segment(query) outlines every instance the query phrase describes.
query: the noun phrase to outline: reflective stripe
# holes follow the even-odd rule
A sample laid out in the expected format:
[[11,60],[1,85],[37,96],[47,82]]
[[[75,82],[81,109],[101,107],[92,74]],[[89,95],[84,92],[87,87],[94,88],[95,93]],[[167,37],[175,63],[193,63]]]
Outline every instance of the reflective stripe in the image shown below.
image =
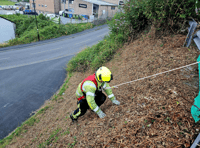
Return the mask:
[[106,82],[103,87],[104,90],[106,87]]
[[107,97],[110,98],[111,98],[115,95],[113,94],[112,94]]
[[96,112],[99,108],[98,106],[92,111]]
[[84,82],[84,84],[82,86],[83,91],[87,91],[84,89],[85,88],[83,87],[88,85],[95,88],[96,90],[96,85],[92,82],[93,83],[89,82],[85,81],[87,82]]
[[78,91],[77,89],[76,93],[80,98],[81,96],[78,92]]
[[89,96],[87,95],[91,96],[95,96],[95,94],[91,92],[87,92],[86,95]]

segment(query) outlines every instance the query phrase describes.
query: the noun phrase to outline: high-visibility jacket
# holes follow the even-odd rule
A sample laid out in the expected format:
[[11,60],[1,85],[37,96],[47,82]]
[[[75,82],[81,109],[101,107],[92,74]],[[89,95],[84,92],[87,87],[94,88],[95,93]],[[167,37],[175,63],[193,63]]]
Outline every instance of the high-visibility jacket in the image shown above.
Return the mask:
[[[96,112],[97,111],[101,109],[97,106],[97,105],[94,99],[95,97],[96,90],[97,91],[101,91],[102,88],[108,96],[108,97],[111,101],[115,99],[115,96],[113,94],[111,89],[106,89],[104,88],[110,87],[108,83],[104,82],[102,83],[98,81],[96,81],[95,74],[94,74],[92,75],[91,75],[82,81],[79,85],[76,92],[76,97],[78,98],[82,97],[82,99],[86,99],[90,108],[94,111]],[[84,96],[85,93],[86,97],[86,98],[81,96]]]

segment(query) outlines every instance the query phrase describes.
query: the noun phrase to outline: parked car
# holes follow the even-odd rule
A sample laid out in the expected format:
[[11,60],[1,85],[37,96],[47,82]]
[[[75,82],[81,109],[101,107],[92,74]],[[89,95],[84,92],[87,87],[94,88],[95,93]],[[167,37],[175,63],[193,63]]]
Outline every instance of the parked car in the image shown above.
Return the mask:
[[46,14],[45,16],[50,18],[51,19],[57,16],[54,14]]
[[68,9],[63,10],[59,11],[59,15],[62,16],[64,15],[62,14],[68,12]]
[[32,15],[38,15],[38,13],[33,10],[27,10],[27,9],[23,11],[23,14]]

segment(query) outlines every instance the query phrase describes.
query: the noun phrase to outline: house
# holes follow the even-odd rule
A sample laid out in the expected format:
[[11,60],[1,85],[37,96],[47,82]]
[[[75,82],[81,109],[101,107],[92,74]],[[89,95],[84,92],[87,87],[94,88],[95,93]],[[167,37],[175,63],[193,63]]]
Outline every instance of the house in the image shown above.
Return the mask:
[[11,39],[14,39],[15,37],[15,33],[16,25],[12,22],[8,20],[7,20],[4,18],[0,17],[0,44],[5,42]]
[[[66,4],[60,2],[64,0],[35,0],[35,6],[36,11],[40,14],[41,13],[46,14],[51,13],[58,14],[60,10],[68,9],[68,2],[69,4],[69,8],[74,10],[74,14],[78,14],[79,15],[81,14],[90,16],[94,16],[98,18],[100,18],[113,17],[116,12],[118,12],[118,6],[122,4],[124,2],[121,0],[73,0],[75,1],[68,0],[70,1],[66,0]],[[31,9],[33,9],[33,0],[30,0],[31,5]]]

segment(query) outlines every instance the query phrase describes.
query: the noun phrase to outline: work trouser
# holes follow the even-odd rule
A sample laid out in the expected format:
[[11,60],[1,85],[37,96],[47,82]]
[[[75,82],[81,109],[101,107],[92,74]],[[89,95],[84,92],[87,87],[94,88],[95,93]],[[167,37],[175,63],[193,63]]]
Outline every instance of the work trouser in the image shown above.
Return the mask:
[[[72,113],[74,114],[72,114],[75,119],[79,119],[77,118],[85,114],[88,109],[90,109],[89,105],[88,104],[86,99],[85,98],[79,101],[77,101],[78,108]],[[96,93],[95,96],[95,101],[98,106],[100,106],[104,103],[106,99],[106,95],[103,93],[101,92],[103,91],[100,91]]]

